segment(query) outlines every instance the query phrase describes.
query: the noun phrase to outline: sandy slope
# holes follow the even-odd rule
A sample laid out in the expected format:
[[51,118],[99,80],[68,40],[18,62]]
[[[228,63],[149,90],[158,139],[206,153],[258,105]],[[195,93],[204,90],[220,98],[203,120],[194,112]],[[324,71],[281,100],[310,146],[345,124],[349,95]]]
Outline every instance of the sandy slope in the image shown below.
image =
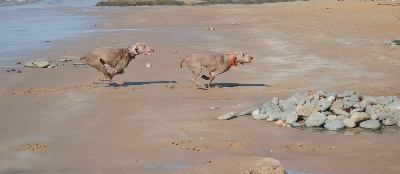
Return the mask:
[[[156,49],[152,56],[138,56],[123,73],[115,78],[126,81],[125,85],[120,87],[95,80],[102,75],[91,67],[72,67],[73,62],[59,63],[55,69],[36,69],[20,68],[22,73],[0,73],[0,108],[2,112],[0,126],[0,172],[55,173],[221,173],[242,172],[236,167],[260,158],[269,157],[280,161],[286,169],[315,173],[400,173],[399,131],[387,131],[376,133],[355,130],[344,133],[324,133],[280,127],[272,123],[253,120],[250,116],[240,117],[227,121],[214,119],[219,115],[231,111],[238,113],[252,107],[259,106],[276,96],[284,100],[295,93],[324,89],[339,92],[353,90],[365,95],[399,95],[400,48],[381,44],[385,40],[399,37],[400,6],[396,4],[380,5],[376,2],[352,1],[316,1],[251,5],[228,5],[173,7],[129,7],[118,10],[91,12],[103,19],[93,28],[105,30],[97,34],[69,40],[58,44],[57,48],[31,57],[51,57],[52,61],[64,57],[64,51],[76,58],[93,48],[102,46],[125,47],[143,41]],[[220,52],[245,51],[256,58],[251,64],[233,68],[227,73],[217,76],[215,83],[222,88],[207,90],[196,89],[190,81],[191,72],[187,68],[179,69],[179,59],[198,49],[206,49]],[[151,68],[144,67],[148,63],[152,64]],[[211,106],[220,108],[210,111]],[[0,68],[1,72],[6,72],[6,68]],[[216,28],[209,32],[208,27]]]

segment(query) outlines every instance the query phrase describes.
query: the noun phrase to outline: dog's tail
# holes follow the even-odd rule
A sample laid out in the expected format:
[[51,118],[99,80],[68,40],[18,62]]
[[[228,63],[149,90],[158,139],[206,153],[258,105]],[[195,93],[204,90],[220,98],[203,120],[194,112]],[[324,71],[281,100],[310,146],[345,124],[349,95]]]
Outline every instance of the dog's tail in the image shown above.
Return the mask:
[[184,62],[185,62],[187,58],[188,57],[186,57],[182,59],[180,63],[180,67],[182,68],[183,61]]

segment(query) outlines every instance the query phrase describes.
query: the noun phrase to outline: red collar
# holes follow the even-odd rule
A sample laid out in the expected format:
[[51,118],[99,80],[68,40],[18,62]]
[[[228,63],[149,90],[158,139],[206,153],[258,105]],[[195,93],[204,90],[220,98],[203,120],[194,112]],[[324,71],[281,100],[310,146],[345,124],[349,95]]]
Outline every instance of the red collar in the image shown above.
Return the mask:
[[234,63],[236,62],[233,61],[233,54],[231,53],[229,53],[229,60],[232,66],[236,66],[238,65]]

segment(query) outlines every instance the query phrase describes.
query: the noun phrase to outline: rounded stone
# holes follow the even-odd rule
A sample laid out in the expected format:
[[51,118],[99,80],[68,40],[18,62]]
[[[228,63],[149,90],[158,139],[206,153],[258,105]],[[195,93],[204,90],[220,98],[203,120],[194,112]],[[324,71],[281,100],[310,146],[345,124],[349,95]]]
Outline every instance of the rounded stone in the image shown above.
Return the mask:
[[381,129],[381,125],[379,121],[377,120],[366,120],[368,121],[364,121],[360,123],[360,127],[368,130],[379,130]]
[[324,127],[326,130],[335,131],[344,130],[346,127],[344,123],[340,120],[336,119],[337,120],[332,120],[325,124]]

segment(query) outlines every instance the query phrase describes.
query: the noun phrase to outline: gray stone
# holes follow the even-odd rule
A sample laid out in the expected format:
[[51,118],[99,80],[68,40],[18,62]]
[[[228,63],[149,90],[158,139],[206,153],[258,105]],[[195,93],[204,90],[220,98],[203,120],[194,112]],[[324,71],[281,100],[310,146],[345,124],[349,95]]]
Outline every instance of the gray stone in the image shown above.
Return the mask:
[[346,111],[340,108],[335,107],[331,107],[331,111],[332,110],[334,114],[338,115],[342,115],[349,116],[351,115]]
[[327,96],[330,92],[326,90],[320,90],[315,93],[318,94],[319,97],[322,98],[326,98]]
[[368,100],[369,101],[371,105],[376,105],[377,103],[376,97],[372,96],[364,96],[363,100]]
[[320,126],[324,125],[325,121],[327,118],[326,116],[318,112],[314,112],[316,113],[311,114],[307,119],[305,122],[305,125],[308,127],[322,127]]
[[366,120],[369,120],[371,116],[367,114],[364,112],[356,112],[354,113],[349,117],[354,120],[358,123]]
[[236,114],[235,112],[230,112],[223,114],[217,117],[218,120],[228,120],[234,118]]
[[264,114],[256,114],[258,115],[253,115],[253,119],[258,120],[263,120],[268,118],[268,115]]
[[354,92],[352,91],[344,91],[343,93],[338,95],[338,97],[348,97],[354,94]]
[[[293,127],[301,127],[302,125],[301,124],[297,122],[294,122],[290,125]],[[399,121],[398,125],[400,123]],[[399,127],[400,127],[400,126],[399,125]]]
[[50,66],[50,62],[46,61],[38,61],[34,62],[28,62],[24,64],[24,67],[37,68],[48,68],[46,67]]
[[289,99],[285,100],[280,100],[279,102],[279,106],[282,112],[283,111],[290,111],[290,112],[295,110],[296,104],[293,100]]
[[338,119],[334,120],[333,120],[325,124],[324,127],[327,130],[333,131],[344,130],[346,128],[345,124],[340,120],[336,120]]
[[265,120],[269,122],[275,121],[274,118],[270,117],[269,117]]
[[390,98],[382,96],[376,98],[378,104],[385,105],[389,104],[390,102]]
[[281,111],[278,105],[274,104],[270,102],[266,102],[262,107],[260,113],[263,114],[267,114],[277,112],[281,112]]
[[350,115],[351,115],[356,112],[364,112],[365,110],[365,108],[354,108],[354,109],[350,111]]
[[290,113],[290,115],[289,113],[285,122],[287,124],[291,124],[297,121],[298,119],[298,114],[294,111]]
[[335,100],[332,104],[332,107],[338,108],[342,109],[344,104],[344,101],[341,99],[337,99],[339,100]]
[[393,118],[393,114],[384,112],[380,112],[376,113],[378,116],[379,121],[380,120],[384,120],[388,118]]
[[327,122],[329,119],[329,121],[338,119],[336,115],[328,115],[327,118]]
[[379,117],[378,116],[375,112],[374,114],[372,114],[370,119],[373,120],[378,120]]
[[345,118],[343,121],[343,123],[346,127],[350,128],[354,128],[356,125],[356,123],[354,119],[349,118]]
[[290,99],[291,99],[298,105],[304,105],[304,104],[307,100],[309,96],[308,97],[308,93],[303,94],[299,93],[295,93]]
[[393,114],[393,116],[394,118],[398,120],[400,120],[400,111],[396,112]]
[[76,62],[78,63],[73,63],[73,65],[87,65],[87,63],[85,62]]
[[350,117],[347,116],[341,115],[340,114],[339,116],[338,114],[337,119],[343,120]]
[[260,109],[255,109],[251,114],[253,117],[259,115],[260,113]]
[[365,110],[365,111],[368,115],[372,115],[376,113],[375,108],[373,106],[369,105],[368,105]]
[[332,105],[330,102],[329,103],[325,103],[320,106],[320,111],[323,112],[324,112],[330,109]]
[[296,111],[299,116],[302,116],[307,117],[311,115],[311,114],[319,111],[320,109],[320,107],[316,106],[312,106],[314,107],[302,108]]
[[239,116],[249,115],[252,114],[253,111],[257,109],[261,110],[260,109],[262,108],[258,107],[254,107],[252,108],[247,110],[240,113],[239,112]]
[[371,105],[371,100],[364,100],[366,99],[362,100],[360,103],[360,106],[363,108],[367,108],[367,106]]
[[394,113],[400,110],[400,102],[398,101],[394,102],[393,102],[388,105],[385,105],[384,108],[385,111],[388,112]]
[[343,101],[343,105],[342,109],[347,109],[353,106],[356,102],[355,101],[351,101],[345,100]]
[[57,61],[62,62],[67,62],[69,60],[65,59],[60,59]]
[[292,112],[296,112],[294,111],[287,111],[279,113],[280,114],[280,118],[278,119],[285,121],[287,120],[288,115],[292,113]]
[[378,122],[380,121],[374,120],[367,120],[365,121],[364,121],[360,123],[360,127],[368,130],[380,130],[381,126],[382,125]]
[[382,123],[386,126],[391,126],[396,124],[397,122],[398,121],[392,118],[388,118],[382,121]]

